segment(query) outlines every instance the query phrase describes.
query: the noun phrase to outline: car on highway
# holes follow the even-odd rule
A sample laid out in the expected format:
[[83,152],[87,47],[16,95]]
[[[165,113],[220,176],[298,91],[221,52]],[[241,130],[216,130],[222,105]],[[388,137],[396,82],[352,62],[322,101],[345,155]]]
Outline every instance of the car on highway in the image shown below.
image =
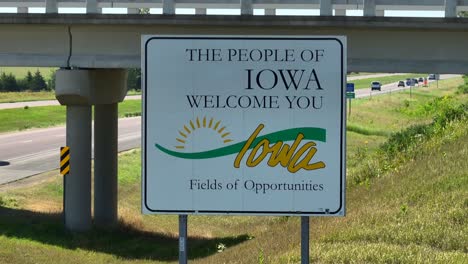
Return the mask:
[[405,82],[403,81],[399,81],[398,83],[398,87],[405,87]]
[[410,86],[411,84],[411,80],[412,79],[408,78],[406,80],[406,86]]
[[381,91],[381,83],[377,81],[375,81],[371,83],[371,91],[376,90]]
[[435,80],[436,79],[436,75],[434,74],[429,74],[428,79],[431,80]]
[[421,82],[419,83],[424,82],[424,78],[420,77],[419,76],[418,82]]

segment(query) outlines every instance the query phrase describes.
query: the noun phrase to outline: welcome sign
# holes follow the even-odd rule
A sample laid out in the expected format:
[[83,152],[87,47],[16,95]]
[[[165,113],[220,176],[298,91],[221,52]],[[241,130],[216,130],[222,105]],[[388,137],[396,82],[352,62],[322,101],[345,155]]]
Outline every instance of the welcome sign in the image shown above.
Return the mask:
[[345,108],[346,38],[337,36],[309,37],[278,37],[144,36],[142,42],[143,102],[143,138],[142,207],[144,213],[288,215],[345,215]]

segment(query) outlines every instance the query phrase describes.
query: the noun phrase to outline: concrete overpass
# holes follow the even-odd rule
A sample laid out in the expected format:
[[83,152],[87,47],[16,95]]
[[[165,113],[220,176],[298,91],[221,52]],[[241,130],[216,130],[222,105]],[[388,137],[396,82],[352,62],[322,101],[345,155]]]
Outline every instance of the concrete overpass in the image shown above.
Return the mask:
[[[88,230],[91,226],[91,110],[94,105],[95,130],[94,222],[102,226],[111,226],[117,223],[117,106],[126,94],[126,68],[140,66],[140,36],[146,34],[264,35],[278,36],[283,35],[345,35],[348,39],[348,71],[467,73],[468,66],[468,19],[456,18],[457,11],[467,10],[468,1],[452,0],[416,0],[411,2],[395,0],[239,0],[189,0],[81,1],[72,0],[20,1],[0,0],[0,6],[17,7],[20,14],[0,14],[0,66],[51,66],[63,68],[57,73],[56,95],[60,103],[67,106],[67,144],[71,150],[71,173],[65,177],[65,225],[72,230]],[[446,18],[394,18],[382,17],[382,10],[397,9],[444,10]],[[129,8],[129,13],[137,13],[138,8],[159,7],[163,8],[163,15],[108,15],[100,14],[100,8],[109,6]],[[276,8],[319,8],[321,16],[274,16]],[[206,16],[206,8],[239,8],[242,16]],[[86,7],[87,15],[58,14],[58,7]],[[175,15],[175,10],[180,7],[195,7],[197,15]],[[363,9],[364,17],[344,17],[345,9]],[[27,14],[29,7],[45,7],[46,14]],[[267,16],[252,16],[253,8],[265,8]]]
[[348,39],[348,71],[385,72],[417,72],[468,73],[468,19],[460,18],[401,18],[379,17],[314,16],[214,16],[192,15],[114,15],[92,14],[81,15],[61,14],[5,14],[0,17],[0,30],[2,37],[0,44],[0,64],[4,66],[38,66],[100,68],[127,68],[140,66],[140,35],[145,34],[193,34],[222,35],[346,35]]

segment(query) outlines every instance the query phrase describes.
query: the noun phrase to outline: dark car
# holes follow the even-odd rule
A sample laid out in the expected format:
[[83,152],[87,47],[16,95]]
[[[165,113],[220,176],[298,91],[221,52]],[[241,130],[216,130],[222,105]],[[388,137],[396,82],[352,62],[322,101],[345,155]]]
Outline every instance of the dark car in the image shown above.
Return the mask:
[[419,83],[424,82],[424,78],[420,77],[418,80],[418,82],[421,82]]
[[411,84],[411,80],[412,79],[408,78],[406,80],[406,86],[410,86]]
[[403,81],[399,81],[398,83],[398,87],[405,87],[405,82]]
[[436,79],[436,75],[434,74],[429,74],[428,79],[431,80],[435,80]]
[[381,83],[377,81],[375,81],[371,83],[371,91],[374,90],[382,91],[381,90]]

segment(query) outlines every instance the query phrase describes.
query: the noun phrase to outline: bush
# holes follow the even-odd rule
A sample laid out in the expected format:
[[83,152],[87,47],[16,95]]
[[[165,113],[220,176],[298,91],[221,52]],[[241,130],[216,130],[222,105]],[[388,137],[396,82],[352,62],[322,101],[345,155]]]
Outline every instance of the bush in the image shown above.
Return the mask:
[[140,91],[141,89],[141,70],[138,68],[133,68],[128,70],[127,89],[128,90],[133,90]]
[[26,77],[22,79],[16,79],[16,77],[10,73],[11,74],[7,74],[3,72],[0,76],[0,92],[15,92],[28,90],[33,91],[43,91],[41,90],[49,91],[55,88],[55,72],[47,84],[44,78],[38,69],[33,76],[28,70]]
[[468,84],[464,84],[466,85],[462,85],[458,87],[457,93],[460,94],[467,94],[468,92]]
[[392,134],[388,140],[380,146],[379,151],[371,156],[361,157],[360,166],[350,174],[352,184],[367,184],[371,178],[378,177],[388,171],[399,168],[398,166],[409,159],[415,158],[422,144],[434,137],[442,135],[446,129],[455,121],[463,121],[468,119],[468,103],[453,105],[454,101],[449,97],[442,98],[438,98],[429,103],[430,107],[430,112],[434,113],[433,121],[429,124],[425,124],[415,125],[396,133]]
[[468,75],[464,75],[463,78],[465,83],[464,84],[459,86],[458,89],[457,94],[467,94],[468,92]]
[[462,120],[468,116],[468,104],[462,104],[457,106],[453,106],[451,101],[447,100],[447,96],[442,98],[438,98],[432,101],[429,105],[433,106],[431,109],[432,111],[437,110],[436,114],[433,119],[433,122],[429,124],[417,125],[412,126],[402,131],[396,133],[391,136],[386,143],[381,146],[381,150],[388,156],[392,156],[405,151],[424,140],[431,137],[434,134],[444,129],[448,123],[457,120]]
[[43,77],[39,71],[40,70],[37,70],[34,75],[31,81],[29,89],[32,91],[36,91],[47,90],[47,85],[44,78]]
[[17,83],[16,79],[11,73],[9,74],[2,73],[0,76],[0,85],[1,91],[12,92],[19,91],[18,83]]

